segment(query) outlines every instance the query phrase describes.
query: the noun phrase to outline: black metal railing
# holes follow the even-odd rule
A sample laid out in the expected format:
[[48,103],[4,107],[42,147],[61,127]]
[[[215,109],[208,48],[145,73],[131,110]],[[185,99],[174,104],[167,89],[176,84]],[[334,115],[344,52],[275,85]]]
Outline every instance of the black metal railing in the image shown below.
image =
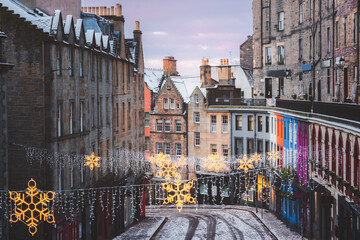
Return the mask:
[[350,120],[356,121],[360,121],[360,105],[354,104],[341,103],[333,102],[321,102],[315,101],[311,103],[311,101],[294,100],[290,100],[276,99],[276,107],[305,112],[310,113],[313,107],[313,113],[325,115]]
[[215,101],[210,102],[209,105],[234,106],[266,106],[266,99],[261,99],[243,98],[216,98]]

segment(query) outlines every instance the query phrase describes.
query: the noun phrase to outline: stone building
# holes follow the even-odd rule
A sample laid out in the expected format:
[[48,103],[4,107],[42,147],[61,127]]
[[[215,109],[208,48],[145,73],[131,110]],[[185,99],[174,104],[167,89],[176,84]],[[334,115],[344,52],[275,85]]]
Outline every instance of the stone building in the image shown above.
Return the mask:
[[[3,128],[3,117],[7,123],[7,135],[9,143],[5,149],[8,154],[7,158],[12,159],[8,166],[8,173],[1,167],[0,176],[8,175],[8,189],[24,189],[30,178],[36,179],[39,189],[65,190],[86,188],[92,186],[109,186],[126,178],[125,171],[115,175],[109,166],[91,171],[85,167],[83,162],[73,160],[83,158],[65,159],[51,162],[40,160],[41,156],[35,154],[34,158],[38,160],[30,164],[27,160],[27,148],[34,147],[39,151],[45,149],[50,152],[64,153],[76,156],[90,155],[92,151],[102,158],[104,166],[108,166],[107,158],[115,151],[122,148],[137,150],[144,150],[144,83],[143,79],[144,73],[141,32],[137,21],[133,39],[124,39],[124,19],[121,13],[121,6],[117,4],[115,10],[103,17],[90,13],[81,12],[81,17],[75,21],[71,15],[63,16],[60,10],[52,10],[50,16],[38,9],[35,12],[16,0],[0,1],[1,30],[7,33],[7,38],[1,38],[4,52],[0,55],[15,67],[4,74],[3,69],[7,64],[1,64],[1,98],[6,88],[6,99],[0,103],[6,103],[7,115],[1,113],[0,128]],[[57,225],[57,234],[65,234],[67,228],[82,234],[81,238],[89,238],[95,235],[99,238],[108,237],[126,227],[123,222],[116,226],[110,223],[106,228],[102,225],[91,225],[86,212],[77,214],[74,221],[59,221]],[[27,239],[26,231],[24,226],[16,224],[11,229],[9,238],[15,240],[15,236]],[[38,230],[44,239],[49,239],[52,229],[41,226]],[[98,215],[95,221],[106,222],[106,216]],[[1,147],[0,164],[3,164],[4,151]],[[134,176],[131,181],[136,181],[143,176]],[[56,219],[66,219],[60,212]],[[80,11],[80,5],[74,11]]]
[[[349,96],[350,90],[353,86],[355,91],[354,79],[358,79],[356,65],[359,51],[354,50],[358,44],[358,22],[355,14],[357,10],[356,1],[335,1],[335,6],[332,1],[319,1],[307,0],[294,3],[280,0],[253,0],[253,13],[254,33],[253,37],[255,94],[269,98],[278,97],[288,99],[311,99],[321,101],[329,101],[333,100],[345,102]],[[352,101],[356,100],[354,96]]]
[[248,36],[246,41],[240,45],[240,66],[245,69],[250,70],[254,69],[253,68],[253,36]]

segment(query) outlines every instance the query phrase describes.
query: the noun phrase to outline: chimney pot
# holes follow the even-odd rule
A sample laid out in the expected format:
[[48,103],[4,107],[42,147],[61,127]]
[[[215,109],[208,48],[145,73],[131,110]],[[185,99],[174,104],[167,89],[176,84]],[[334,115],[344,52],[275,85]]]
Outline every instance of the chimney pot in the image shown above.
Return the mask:
[[99,15],[99,7],[96,7],[96,15]]
[[107,8],[107,16],[110,16],[111,14],[111,9],[109,8]]
[[115,15],[119,17],[122,15],[122,9],[120,4],[116,4],[116,8]]
[[92,11],[91,11],[94,15],[95,13],[95,7],[91,7],[91,8]]
[[81,12],[84,12],[84,7],[81,7]]
[[114,16],[115,14],[115,10],[113,5],[111,8],[111,15]]
[[141,22],[137,21],[135,23],[136,27],[135,25],[135,30],[140,30],[140,23]]
[[103,15],[104,8],[102,7],[100,7],[100,15],[103,16],[104,14]]

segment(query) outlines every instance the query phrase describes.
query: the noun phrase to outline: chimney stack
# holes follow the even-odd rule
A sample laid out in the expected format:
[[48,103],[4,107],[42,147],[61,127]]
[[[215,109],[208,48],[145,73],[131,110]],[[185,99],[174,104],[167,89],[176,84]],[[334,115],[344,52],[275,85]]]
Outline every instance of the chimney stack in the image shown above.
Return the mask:
[[228,85],[229,81],[230,80],[232,75],[231,70],[231,66],[229,64],[229,60],[227,59],[221,59],[220,64],[219,68],[218,66],[218,71],[219,77],[218,75],[219,80],[219,84],[224,85]]
[[179,75],[177,71],[176,62],[177,60],[172,56],[166,56],[163,60],[163,69],[165,74],[169,74],[171,76],[177,76]]
[[200,67],[200,73],[201,87],[203,87],[205,88],[213,86],[211,78],[211,66],[209,64],[209,59],[202,59],[202,65]]

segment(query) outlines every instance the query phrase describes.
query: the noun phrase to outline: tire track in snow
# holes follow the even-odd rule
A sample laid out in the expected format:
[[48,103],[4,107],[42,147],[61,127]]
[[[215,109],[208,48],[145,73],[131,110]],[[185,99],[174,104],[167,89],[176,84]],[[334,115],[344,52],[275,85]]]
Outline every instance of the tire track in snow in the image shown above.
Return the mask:
[[196,217],[188,215],[186,215],[182,216],[189,220],[189,225],[186,235],[185,240],[190,240],[192,239],[199,224],[199,219]]

